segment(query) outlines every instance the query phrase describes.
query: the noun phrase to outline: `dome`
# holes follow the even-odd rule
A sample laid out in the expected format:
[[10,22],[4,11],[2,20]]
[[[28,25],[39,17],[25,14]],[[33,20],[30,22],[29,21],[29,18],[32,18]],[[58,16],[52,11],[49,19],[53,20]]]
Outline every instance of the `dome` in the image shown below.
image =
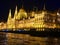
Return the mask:
[[25,12],[25,10],[24,9],[20,9],[19,12]]
[[20,9],[18,15],[19,19],[26,18],[27,18],[27,14],[24,9]]

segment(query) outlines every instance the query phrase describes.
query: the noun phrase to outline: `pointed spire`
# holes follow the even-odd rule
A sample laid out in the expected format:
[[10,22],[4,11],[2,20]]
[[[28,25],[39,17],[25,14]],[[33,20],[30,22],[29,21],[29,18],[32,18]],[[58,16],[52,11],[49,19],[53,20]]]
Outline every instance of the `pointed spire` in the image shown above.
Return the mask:
[[43,10],[46,10],[45,3],[44,4]]
[[34,5],[33,10],[34,12],[35,7]]
[[11,10],[10,8],[8,18],[7,22],[9,22],[10,19],[11,21]]
[[17,5],[16,7],[14,16],[14,20],[16,18],[17,14]]
[[33,11],[36,11],[37,13],[38,9],[36,6],[35,6],[34,5]]
[[14,16],[15,15],[17,14],[17,5],[16,7]]
[[22,5],[22,10],[23,8],[23,3]]
[[8,18],[11,18],[11,9],[9,10],[9,14]]
[[33,11],[36,11],[36,8],[38,7],[34,6],[33,9]]
[[25,0],[22,0],[22,8],[23,10],[24,1]]

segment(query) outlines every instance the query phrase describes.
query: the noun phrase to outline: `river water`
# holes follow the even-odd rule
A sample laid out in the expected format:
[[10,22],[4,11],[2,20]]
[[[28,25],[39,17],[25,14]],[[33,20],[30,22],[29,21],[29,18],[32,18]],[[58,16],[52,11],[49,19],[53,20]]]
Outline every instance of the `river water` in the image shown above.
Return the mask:
[[0,32],[0,45],[60,45],[60,38],[58,37],[37,37],[26,34],[22,34],[10,33],[4,33]]

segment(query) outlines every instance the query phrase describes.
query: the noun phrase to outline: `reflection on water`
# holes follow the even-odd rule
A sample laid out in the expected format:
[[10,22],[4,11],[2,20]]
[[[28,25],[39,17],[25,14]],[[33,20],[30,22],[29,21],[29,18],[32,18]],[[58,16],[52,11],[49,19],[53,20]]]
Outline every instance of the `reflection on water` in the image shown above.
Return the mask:
[[60,38],[48,37],[37,37],[31,36],[27,34],[21,34],[9,33],[0,33],[0,45],[59,45],[60,43]]
[[6,33],[4,33],[0,32],[0,45],[7,45],[7,42]]

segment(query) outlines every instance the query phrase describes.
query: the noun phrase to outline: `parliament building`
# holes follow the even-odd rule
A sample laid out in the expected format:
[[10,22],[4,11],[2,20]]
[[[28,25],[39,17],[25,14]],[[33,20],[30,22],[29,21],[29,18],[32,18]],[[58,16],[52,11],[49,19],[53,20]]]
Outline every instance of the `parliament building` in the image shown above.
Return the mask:
[[13,19],[12,17],[11,10],[10,8],[8,18],[6,23],[2,22],[0,24],[0,30],[6,29],[10,29],[11,31],[11,29],[15,30],[22,29],[26,30],[27,28],[27,30],[32,29],[36,29],[38,31],[43,30],[43,32],[45,28],[50,28],[48,29],[53,28],[53,29],[56,28],[60,28],[60,15],[59,11],[55,12],[53,12],[53,13],[48,11],[45,9],[45,5],[44,4],[43,10],[42,10],[35,12],[36,11],[26,12],[24,9],[24,8],[19,9],[19,12],[17,9],[17,5],[16,7]]

